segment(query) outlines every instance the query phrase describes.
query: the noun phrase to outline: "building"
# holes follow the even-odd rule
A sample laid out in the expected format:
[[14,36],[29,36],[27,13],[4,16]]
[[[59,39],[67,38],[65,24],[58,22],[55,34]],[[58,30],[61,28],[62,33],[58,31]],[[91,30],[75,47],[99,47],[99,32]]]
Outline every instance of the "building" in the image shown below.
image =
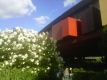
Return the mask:
[[[100,41],[102,34],[102,22],[104,26],[105,25],[107,24],[107,17],[104,17],[103,15],[106,14],[107,10],[107,8],[102,8],[107,4],[103,5],[102,6],[103,2],[101,1],[107,1],[105,0],[82,0],[77,4],[64,13],[53,21],[40,31],[41,32],[39,33],[48,31],[50,36],[57,40],[57,48],[59,52],[60,50],[61,55],[64,59],[65,63],[66,66],[79,67],[85,67],[90,65],[85,64],[85,61],[89,61],[91,64],[94,61],[96,56],[100,58],[101,60],[102,56],[101,58],[102,55],[98,47],[98,42]],[[93,57],[95,58],[91,59],[89,59]],[[101,16],[102,16],[102,20],[101,21]],[[94,65],[92,64],[93,65],[89,67],[91,67]],[[97,66],[96,64],[94,67]],[[101,11],[100,9],[101,6]],[[100,3],[100,7],[99,5]]]
[[105,25],[107,25],[107,6],[106,2],[107,4],[107,0],[99,0],[100,6],[101,15],[102,19],[102,23],[103,27]]

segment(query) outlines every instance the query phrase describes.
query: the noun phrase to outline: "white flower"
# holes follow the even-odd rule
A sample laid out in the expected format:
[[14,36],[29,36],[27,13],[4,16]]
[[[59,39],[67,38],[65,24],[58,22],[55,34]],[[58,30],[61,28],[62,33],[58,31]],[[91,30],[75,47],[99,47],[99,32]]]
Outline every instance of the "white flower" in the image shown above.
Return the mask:
[[0,39],[0,46],[2,44],[3,40],[4,39]]
[[43,35],[39,34],[39,37],[42,38],[43,38]]
[[45,74],[47,71],[48,70],[45,70]]
[[30,68],[30,66],[27,66],[27,68]]
[[35,55],[35,58],[38,58],[38,55]]
[[39,60],[35,61],[35,64],[38,65],[39,65]]
[[37,39],[32,39],[32,42],[35,42],[36,40]]
[[23,37],[23,34],[21,33],[18,35],[21,37]]
[[16,45],[16,41],[15,41],[11,44]]
[[40,56],[39,59],[40,60],[43,58]]
[[36,45],[34,44],[31,45],[35,48],[36,48]]
[[27,50],[31,53],[33,52],[29,49]]
[[10,63],[7,61],[5,61],[5,65],[8,65]]
[[25,70],[22,69],[21,71],[23,72]]
[[34,43],[32,46],[32,50],[36,50],[36,45]]
[[5,35],[3,31],[2,30],[1,37],[5,38],[4,37]]
[[47,58],[48,61],[50,61],[50,58]]
[[34,62],[34,59],[30,59],[31,62]]
[[2,56],[2,60],[4,57],[5,56]]
[[40,70],[39,68],[38,71]]
[[22,49],[23,47],[23,45],[21,44],[17,44],[16,47],[18,49]]
[[12,62],[15,62],[16,60],[17,59],[12,59]]
[[31,71],[31,73],[34,73],[34,71]]
[[17,32],[13,32],[13,35],[17,35]]
[[23,55],[21,54],[17,55],[20,57]]
[[25,64],[25,62],[21,63],[24,64]]
[[51,67],[46,68],[49,70],[50,68]]
[[26,70],[24,69],[26,68],[22,68],[22,71]]
[[27,52],[25,55],[26,59],[28,56]]
[[21,32],[22,27],[16,27],[15,29],[17,32]]
[[0,45],[2,45],[2,42],[0,42]]
[[8,36],[6,35],[5,34],[4,39],[8,39]]
[[43,37],[45,34],[43,31],[42,33]]
[[24,42],[25,37],[22,37],[18,36],[18,41],[21,42],[19,41]]
[[11,34],[9,37],[9,39],[13,39],[11,38],[15,37]]
[[14,52],[11,52],[11,56],[13,53]]
[[46,31],[45,34],[48,35],[50,34]]
[[39,49],[39,53],[40,52],[43,50]]
[[36,64],[39,65],[39,63]]
[[10,59],[12,59],[11,55],[9,58]]
[[5,45],[8,45],[7,42],[4,42]]
[[11,50],[11,48],[8,48],[8,50]]
[[42,44],[43,46],[45,43],[45,41],[43,41]]
[[33,69],[36,70],[36,68]]
[[10,66],[12,66],[12,63],[10,63]]
[[29,38],[25,39],[28,41],[26,42],[30,42],[30,39]]
[[17,58],[19,56],[17,55],[13,55],[13,58]]

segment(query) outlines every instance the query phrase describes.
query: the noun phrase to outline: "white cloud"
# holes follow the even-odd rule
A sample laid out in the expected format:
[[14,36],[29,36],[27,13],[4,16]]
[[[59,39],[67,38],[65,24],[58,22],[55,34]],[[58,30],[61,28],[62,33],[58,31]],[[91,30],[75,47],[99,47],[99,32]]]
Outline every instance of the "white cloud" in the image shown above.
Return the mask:
[[35,21],[40,25],[45,24],[47,20],[51,19],[47,16],[41,16],[37,18],[34,18]]
[[30,14],[34,11],[36,11],[36,6],[34,6],[31,0],[0,0],[0,18],[7,18],[20,17],[26,15],[32,15]]
[[65,7],[70,6],[77,3],[77,0],[66,0],[63,2],[64,6]]

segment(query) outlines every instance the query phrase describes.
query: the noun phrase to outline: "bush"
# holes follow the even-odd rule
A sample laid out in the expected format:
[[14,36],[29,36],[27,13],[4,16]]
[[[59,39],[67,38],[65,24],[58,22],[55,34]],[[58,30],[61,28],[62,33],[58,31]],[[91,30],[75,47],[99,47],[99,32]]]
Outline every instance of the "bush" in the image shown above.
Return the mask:
[[73,73],[73,80],[107,80],[107,73],[103,73],[93,72],[76,72],[78,73]]
[[73,80],[107,80],[107,75],[106,77],[107,73],[104,73],[92,71],[87,71],[82,68],[73,68]]
[[17,27],[12,30],[8,30],[8,29],[5,30],[0,32],[0,62],[1,70],[6,67],[11,68],[15,68],[22,71],[22,72],[27,71],[28,71],[36,76],[36,80],[41,80],[49,78],[53,78],[55,80],[56,78],[56,73],[57,73],[59,69],[63,67],[63,60],[60,56],[60,53],[56,51],[56,41],[51,38],[48,37],[48,33],[42,33],[38,34],[37,32],[33,30],[29,30],[23,29],[21,27]]

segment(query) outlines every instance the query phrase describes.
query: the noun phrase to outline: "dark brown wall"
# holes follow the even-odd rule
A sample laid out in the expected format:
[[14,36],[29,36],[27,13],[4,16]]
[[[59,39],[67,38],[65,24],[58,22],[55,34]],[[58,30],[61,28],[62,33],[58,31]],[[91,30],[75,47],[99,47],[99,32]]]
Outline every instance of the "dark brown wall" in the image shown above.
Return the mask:
[[82,34],[85,34],[93,31],[97,29],[100,29],[102,25],[101,23],[101,19],[100,12],[97,8],[91,7],[90,8],[81,13],[81,28]]

